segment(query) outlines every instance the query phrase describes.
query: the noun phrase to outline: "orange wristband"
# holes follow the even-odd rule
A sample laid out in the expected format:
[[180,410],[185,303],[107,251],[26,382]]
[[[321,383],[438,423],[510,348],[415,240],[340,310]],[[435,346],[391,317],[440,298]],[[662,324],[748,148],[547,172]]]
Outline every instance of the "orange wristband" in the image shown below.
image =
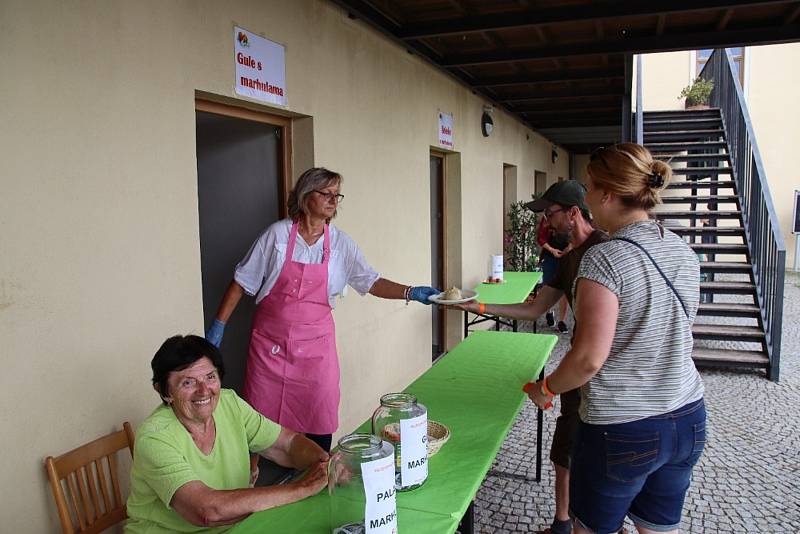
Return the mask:
[[484,303],[480,303],[479,306],[479,313],[481,314],[485,314],[486,305]]
[[542,385],[541,387],[546,396],[553,397],[557,395],[548,387],[547,381],[547,377],[545,377],[542,381]]

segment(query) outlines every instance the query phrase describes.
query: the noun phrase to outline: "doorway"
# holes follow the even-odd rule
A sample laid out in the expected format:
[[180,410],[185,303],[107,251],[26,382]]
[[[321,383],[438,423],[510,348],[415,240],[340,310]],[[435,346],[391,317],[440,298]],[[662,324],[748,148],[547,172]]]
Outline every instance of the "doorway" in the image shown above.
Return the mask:
[[[445,158],[443,154],[432,151],[430,155],[430,208],[431,246],[431,284],[435,287],[445,290],[445,263],[444,259],[445,241],[445,190],[444,186],[445,168]],[[432,350],[432,357],[434,361],[445,352],[445,311],[439,306],[431,306]]]
[[547,187],[547,176],[546,172],[539,171],[535,171],[534,182],[534,192],[538,197],[546,191]]
[[504,163],[503,166],[503,205],[501,211],[503,219],[503,236],[505,237],[510,225],[510,221],[508,216],[510,206],[517,201],[517,166]]
[[[284,215],[288,172],[284,164],[289,124],[287,119],[198,100],[196,107],[196,133],[199,225],[204,323],[207,327],[213,320],[222,298],[233,277],[235,267],[264,229]],[[227,323],[221,348],[226,368],[223,386],[242,392],[255,299],[244,296]]]

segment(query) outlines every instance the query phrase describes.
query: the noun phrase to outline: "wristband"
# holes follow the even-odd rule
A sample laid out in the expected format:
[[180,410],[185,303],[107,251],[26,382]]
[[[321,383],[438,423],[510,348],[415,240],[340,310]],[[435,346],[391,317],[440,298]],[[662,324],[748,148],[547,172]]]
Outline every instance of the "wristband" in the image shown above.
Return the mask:
[[479,314],[483,315],[484,314],[485,314],[486,305],[483,303],[479,303]]
[[547,377],[545,377],[542,381],[541,386],[541,390],[544,395],[552,398],[556,396],[556,395],[548,386],[547,381]]

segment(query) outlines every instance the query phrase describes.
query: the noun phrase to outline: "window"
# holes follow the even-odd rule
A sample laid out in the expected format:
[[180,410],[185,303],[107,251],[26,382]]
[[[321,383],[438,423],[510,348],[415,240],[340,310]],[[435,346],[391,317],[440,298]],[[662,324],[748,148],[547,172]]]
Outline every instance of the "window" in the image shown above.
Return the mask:
[[[735,72],[742,87],[744,86],[744,47],[736,47],[734,48],[729,48],[733,61]],[[695,76],[698,76],[710,57],[714,49],[703,49],[701,50],[697,50],[696,57],[696,63]]]

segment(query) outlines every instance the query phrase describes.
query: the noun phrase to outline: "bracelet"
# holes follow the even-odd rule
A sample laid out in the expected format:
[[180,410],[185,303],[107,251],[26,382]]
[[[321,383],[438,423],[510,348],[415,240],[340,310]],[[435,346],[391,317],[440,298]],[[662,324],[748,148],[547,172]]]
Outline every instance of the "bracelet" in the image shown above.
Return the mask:
[[541,385],[541,389],[543,394],[549,397],[553,397],[557,395],[548,387],[547,381],[547,377],[545,377],[542,381]]
[[405,299],[406,305],[408,305],[410,300],[411,291],[413,290],[412,286],[406,286],[403,297]]
[[483,315],[484,313],[485,315],[486,306],[484,303],[479,303],[479,314]]

